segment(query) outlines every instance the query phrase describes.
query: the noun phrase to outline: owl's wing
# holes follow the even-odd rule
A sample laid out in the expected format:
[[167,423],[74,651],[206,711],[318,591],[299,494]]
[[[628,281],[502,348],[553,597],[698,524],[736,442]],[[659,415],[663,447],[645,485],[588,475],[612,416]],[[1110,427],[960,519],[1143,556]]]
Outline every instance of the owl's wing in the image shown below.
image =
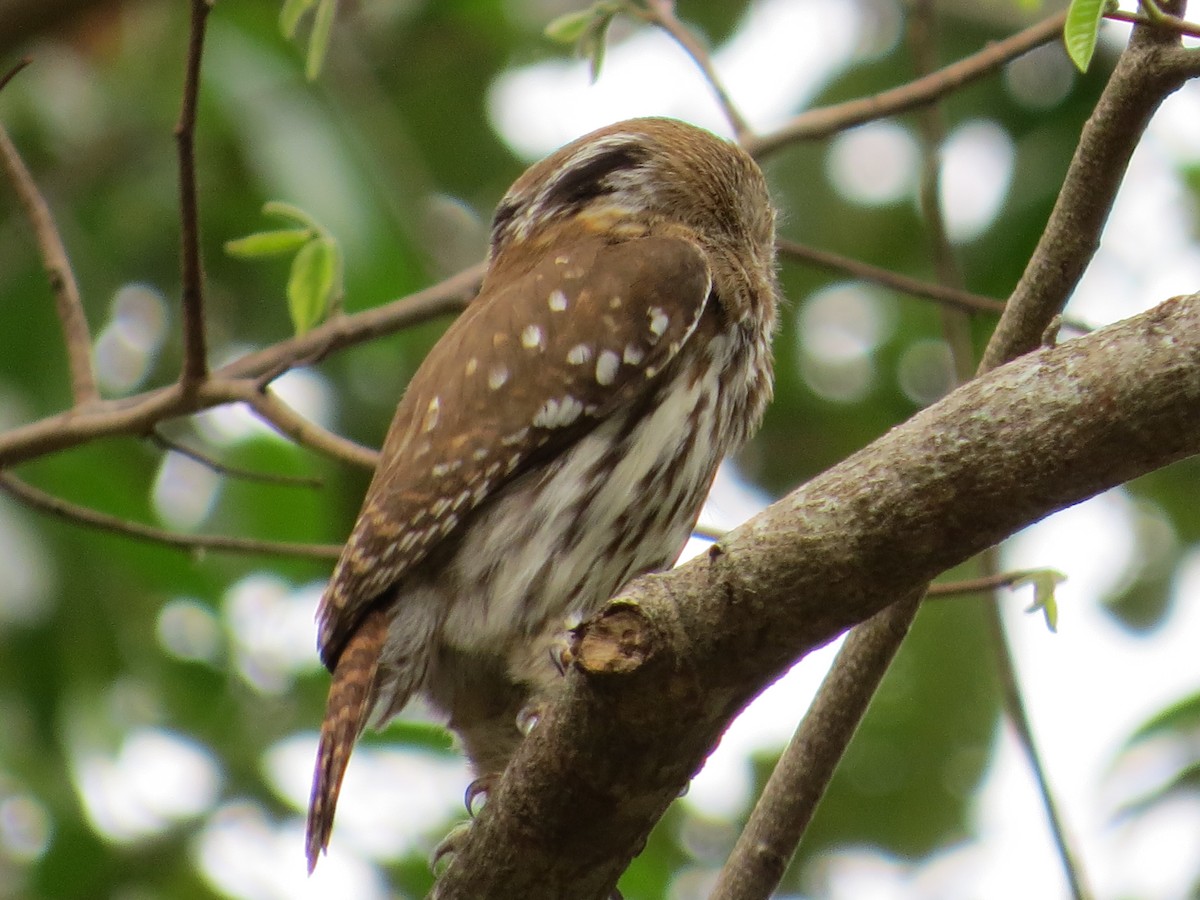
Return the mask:
[[470,512],[528,469],[534,460],[555,457],[614,411],[640,395],[694,332],[713,286],[705,255],[697,245],[683,238],[647,236],[612,244],[593,236],[547,254],[532,270],[503,284],[488,284],[433,348],[412,379],[393,420],[361,512],[317,611],[322,658],[332,670],[348,637],[371,604],[465,522]]

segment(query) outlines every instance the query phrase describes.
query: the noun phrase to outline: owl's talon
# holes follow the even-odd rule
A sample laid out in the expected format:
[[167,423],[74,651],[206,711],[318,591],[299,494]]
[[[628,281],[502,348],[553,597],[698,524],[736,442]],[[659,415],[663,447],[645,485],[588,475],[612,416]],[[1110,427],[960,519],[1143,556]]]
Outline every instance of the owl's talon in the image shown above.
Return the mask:
[[537,701],[531,701],[520,710],[516,718],[516,725],[521,734],[527,737],[537,725],[540,719],[542,712],[542,704]]
[[550,659],[560,675],[565,677],[574,659],[570,636],[564,632],[549,648]]
[[430,869],[435,875],[440,876],[450,864],[459,847],[474,823],[468,820],[455,825],[435,847],[430,857],[429,862]]
[[464,796],[464,804],[469,815],[472,819],[476,816],[475,801],[483,797],[485,802],[487,796],[498,781],[498,775],[483,775],[474,780],[467,786]]

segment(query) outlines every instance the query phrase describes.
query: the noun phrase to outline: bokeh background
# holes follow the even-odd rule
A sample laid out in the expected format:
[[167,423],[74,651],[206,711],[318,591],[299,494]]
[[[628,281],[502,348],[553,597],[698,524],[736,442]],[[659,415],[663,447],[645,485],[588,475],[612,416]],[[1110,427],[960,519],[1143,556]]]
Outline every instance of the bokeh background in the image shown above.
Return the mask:
[[[327,680],[315,657],[312,614],[329,565],[287,559],[180,552],[47,519],[0,495],[0,898],[420,897],[432,883],[425,857],[461,812],[466,770],[443,733],[419,712],[364,740],[352,764],[330,853],[310,880],[304,875],[301,822]],[[211,19],[201,95],[198,147],[211,348],[218,362],[289,336],[284,261],[251,263],[224,255],[223,242],[268,226],[262,203],[282,199],[306,209],[336,236],[345,252],[346,309],[364,310],[427,285],[482,258],[490,209],[526,163],[586,130],[634,114],[670,114],[726,131],[708,89],[665,35],[618,21],[599,82],[541,29],[577,4],[555,0],[365,0],[343,3],[323,76],[306,84],[302,46],[281,37],[273,0],[219,0]],[[1006,567],[1050,566],[1066,573],[1058,635],[1022,612],[1027,596],[1002,597],[1034,725],[1099,897],[1188,898],[1200,892],[1200,551],[1200,466],[1190,460],[1052,518],[1005,545]],[[9,1],[0,13],[0,70],[28,52],[35,60],[0,96],[0,115],[52,205],[81,285],[104,395],[118,397],[174,379],[180,360],[174,123],[179,111],[188,4],[158,0]],[[929,602],[848,753],[784,886],[786,897],[1064,897],[1065,888],[1028,773],[1003,718],[978,597]],[[953,377],[934,305],[787,261],[776,398],[760,436],[721,476],[707,519],[733,524],[941,396]],[[320,478],[319,490],[233,480],[144,441],[111,439],[19,467],[22,478],[74,501],[166,528],[310,542],[342,541],[357,511],[367,475],[287,444],[238,408],[226,408],[170,425],[170,436],[244,468]],[[1037,51],[945,101],[949,135],[941,154],[946,216],[970,289],[1002,299],[1012,288],[1044,224],[1079,132],[1129,31],[1108,24],[1094,69],[1080,77],[1057,46]],[[755,128],[765,132],[806,107],[877,92],[914,76],[902,4],[889,0],[680,0],[679,12],[712,42],[717,67]],[[775,153],[765,165],[788,237],[920,277],[932,278],[931,249],[916,202],[920,151],[913,120],[903,116]],[[1134,160],[1100,253],[1069,308],[1073,318],[1099,326],[1200,286],[1200,89],[1191,84],[1166,103]],[[621,883],[629,900],[702,898],[830,656],[828,649],[808,659],[744,715]],[[59,411],[71,401],[59,329],[32,237],[8,183],[0,186],[0,429]],[[402,386],[446,322],[438,320],[282,377],[277,390],[306,415],[365,444],[379,445]],[[946,63],[1025,26],[1051,5],[944,2],[936,53]],[[995,322],[983,315],[973,323],[978,349]]]

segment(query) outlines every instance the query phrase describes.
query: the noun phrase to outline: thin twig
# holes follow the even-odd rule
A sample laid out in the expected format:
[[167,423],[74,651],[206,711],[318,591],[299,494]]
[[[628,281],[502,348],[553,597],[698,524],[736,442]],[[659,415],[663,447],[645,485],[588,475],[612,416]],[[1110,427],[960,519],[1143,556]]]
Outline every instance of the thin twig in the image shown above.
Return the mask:
[[0,161],[14,187],[33,232],[40,255],[53,292],[56,312],[62,329],[70,375],[73,400],[77,408],[99,400],[93,369],[91,339],[76,280],[65,248],[49,207],[5,129],[0,124]]
[[332,433],[300,415],[269,390],[259,390],[255,384],[240,380],[229,382],[228,396],[246,403],[261,419],[280,433],[294,442],[350,464],[373,470],[379,458],[378,452]]
[[674,0],[644,0],[644,7],[638,10],[638,16],[667,32],[688,55],[699,69],[713,92],[739,143],[746,143],[755,139],[750,127],[716,73],[707,49],[692,30],[675,16]]
[[[437,284],[390,303],[349,316],[339,316],[300,337],[293,337],[234,360],[214,373],[214,379],[254,379],[266,372],[293,365],[298,360],[314,361],[339,351],[461,309],[478,290],[485,266],[480,262]],[[162,422],[229,402],[229,397],[218,387],[204,387],[189,396],[177,383],[128,397],[103,401],[85,409],[59,413],[0,433],[0,469],[116,434],[145,434]]]
[[148,541],[190,552],[215,551],[239,554],[260,554],[324,560],[337,558],[341,550],[340,545],[303,544],[239,538],[216,535],[184,535],[130,521],[69,502],[35,488],[8,472],[0,472],[0,488],[25,505],[72,523],[108,531],[141,540]]
[[323,486],[323,482],[317,478],[302,476],[294,476],[249,470],[227,464],[197,449],[174,440],[154,429],[148,438],[161,449],[177,453],[198,463],[218,474],[239,480],[267,484],[292,487],[319,488]]
[[183,95],[179,120],[174,130],[178,154],[181,237],[181,267],[183,326],[183,359],[180,381],[186,393],[192,390],[208,375],[204,307],[204,277],[199,244],[199,224],[195,152],[195,131],[200,74],[207,18],[211,8],[209,0],[192,0],[189,36]]
[[1166,28],[1181,35],[1200,38],[1200,24],[1193,23],[1161,11],[1159,11],[1160,18],[1154,18],[1118,9],[1104,13],[1105,18],[1134,24],[1149,25]]
[[872,96],[807,111],[772,133],[748,139],[743,145],[753,156],[764,156],[795,142],[827,137],[856,125],[906,112],[932,102],[991,72],[1012,60],[1042,45],[1059,39],[1065,19],[1065,12],[1050,17],[1008,38],[991,44],[974,54],[909,83]]
[[4,89],[13,78],[32,62],[32,56],[24,56],[10,69],[0,77],[0,92]]
[[966,579],[944,582],[936,582],[930,585],[926,593],[926,597],[947,597],[973,593],[988,592],[993,592],[998,589],[1011,587],[1029,576],[1031,572],[1025,571],[998,573],[970,579]]
[[776,246],[781,255],[803,261],[865,281],[881,285],[905,294],[969,311],[999,314],[1003,311],[1004,303],[992,298],[909,277],[892,271],[831,252],[814,248],[786,239],[778,239]]
[[[989,635],[989,645],[993,648],[1003,707],[1036,781],[1038,791],[1048,822],[1057,853],[1061,861],[1071,895],[1076,900],[1089,900],[1094,896],[1088,884],[1078,851],[1065,823],[1034,736],[1032,726],[1017,677],[1012,649],[1005,630],[999,603],[994,596],[985,605],[985,620]],[[997,550],[993,547],[982,555],[986,565],[997,569]]]

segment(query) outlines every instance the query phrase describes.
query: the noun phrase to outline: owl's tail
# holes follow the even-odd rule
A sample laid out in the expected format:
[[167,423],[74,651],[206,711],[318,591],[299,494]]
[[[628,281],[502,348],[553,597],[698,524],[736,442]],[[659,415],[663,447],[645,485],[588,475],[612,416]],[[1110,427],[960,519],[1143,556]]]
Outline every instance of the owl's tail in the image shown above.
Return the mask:
[[334,668],[320,739],[308,812],[306,850],[309,874],[315,869],[318,854],[327,848],[342,780],[355,742],[366,724],[375,700],[379,663],[388,631],[388,620],[384,611],[377,607],[369,611],[347,642]]

